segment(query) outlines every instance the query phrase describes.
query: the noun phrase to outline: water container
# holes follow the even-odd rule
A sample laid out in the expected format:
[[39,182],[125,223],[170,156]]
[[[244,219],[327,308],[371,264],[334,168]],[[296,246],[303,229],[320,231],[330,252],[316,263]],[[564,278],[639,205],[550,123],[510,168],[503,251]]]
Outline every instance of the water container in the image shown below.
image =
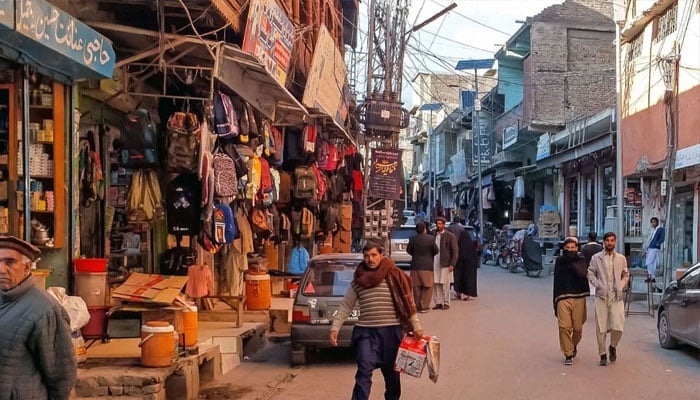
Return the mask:
[[266,273],[261,273],[249,272],[245,274],[246,290],[246,305],[249,310],[266,310],[270,308],[271,304],[271,288],[270,275]]
[[163,321],[151,321],[143,325],[141,331],[141,342],[138,344],[141,349],[141,365],[145,367],[165,367],[169,366],[175,361],[177,353],[177,334],[173,326],[167,322]]
[[107,299],[107,273],[105,272],[97,273],[77,272],[74,274],[75,288],[75,294],[83,299],[86,303],[88,307],[102,307],[108,304]]
[[198,339],[197,333],[198,329],[198,311],[197,307],[190,307],[183,310],[183,327],[184,339],[185,347],[193,347],[197,345]]
[[34,283],[36,287],[42,290],[46,290],[46,280],[49,275],[50,275],[50,270],[44,270],[32,269],[31,273],[33,277]]
[[81,330],[82,334],[85,339],[100,339],[104,336],[105,330],[106,314],[109,308],[103,306],[99,307],[87,307],[90,315],[90,319],[87,325],[84,326]]

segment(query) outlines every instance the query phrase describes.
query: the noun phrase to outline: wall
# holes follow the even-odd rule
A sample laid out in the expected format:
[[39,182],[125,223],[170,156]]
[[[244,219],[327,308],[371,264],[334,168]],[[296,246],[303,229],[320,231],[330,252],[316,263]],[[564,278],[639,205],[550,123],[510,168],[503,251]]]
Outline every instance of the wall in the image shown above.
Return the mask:
[[498,93],[505,95],[505,101],[504,108],[506,111],[510,110],[520,104],[523,99],[524,86],[519,82],[523,82],[523,71],[521,67],[512,67],[502,63],[499,63],[499,72]]

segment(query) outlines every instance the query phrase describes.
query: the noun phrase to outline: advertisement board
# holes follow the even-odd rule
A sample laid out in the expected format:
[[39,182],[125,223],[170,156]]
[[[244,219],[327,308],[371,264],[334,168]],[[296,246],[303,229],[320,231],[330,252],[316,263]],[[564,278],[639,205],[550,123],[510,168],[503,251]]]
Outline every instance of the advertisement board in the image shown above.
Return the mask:
[[374,149],[371,158],[371,164],[369,188],[369,196],[373,198],[392,200],[399,200],[401,197],[403,182],[402,171],[401,150],[385,149]]
[[472,165],[476,166],[479,165],[479,160],[478,155],[481,154],[481,165],[482,169],[490,166],[493,158],[493,153],[489,119],[479,119],[478,124],[478,129],[474,135],[474,139],[472,141]]
[[536,161],[544,159],[550,156],[550,133],[545,133],[539,137],[537,144],[537,148]]

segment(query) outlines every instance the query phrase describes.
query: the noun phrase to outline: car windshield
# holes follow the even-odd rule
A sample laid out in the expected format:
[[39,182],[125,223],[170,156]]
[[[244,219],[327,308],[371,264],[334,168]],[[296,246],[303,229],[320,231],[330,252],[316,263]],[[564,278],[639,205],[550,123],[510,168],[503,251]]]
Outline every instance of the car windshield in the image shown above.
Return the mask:
[[403,240],[408,239],[413,236],[417,233],[414,227],[409,227],[411,228],[402,228],[392,231],[392,239],[398,239]]
[[357,261],[347,262],[333,260],[335,261],[317,261],[310,264],[306,274],[307,275],[302,292],[304,296],[329,297],[342,297],[350,287]]

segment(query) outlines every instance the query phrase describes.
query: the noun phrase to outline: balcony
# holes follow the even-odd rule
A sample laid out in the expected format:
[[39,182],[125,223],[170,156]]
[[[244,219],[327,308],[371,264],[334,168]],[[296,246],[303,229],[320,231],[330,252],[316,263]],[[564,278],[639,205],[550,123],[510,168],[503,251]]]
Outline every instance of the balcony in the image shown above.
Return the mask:
[[[643,240],[642,229],[642,207],[632,206],[624,206],[624,234],[626,242],[629,239]],[[617,228],[617,222],[618,214],[616,205],[606,207],[605,228],[606,232],[610,231],[615,232]]]

